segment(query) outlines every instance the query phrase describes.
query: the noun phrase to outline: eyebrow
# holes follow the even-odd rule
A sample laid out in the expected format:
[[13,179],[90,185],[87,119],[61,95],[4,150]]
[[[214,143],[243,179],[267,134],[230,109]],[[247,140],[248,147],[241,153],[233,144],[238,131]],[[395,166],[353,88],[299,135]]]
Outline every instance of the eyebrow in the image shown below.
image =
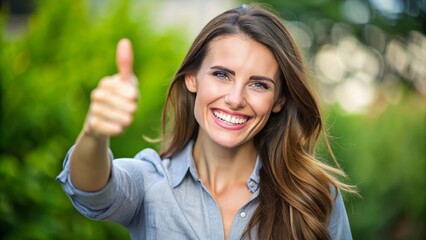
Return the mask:
[[[261,80],[268,81],[274,84],[275,86],[275,81],[269,77],[263,76],[262,76],[255,75],[250,77],[250,80]],[[209,68],[211,69],[215,69],[220,70],[226,72],[227,72],[232,75],[235,76],[235,71],[232,70],[228,68],[222,66],[216,65]]]

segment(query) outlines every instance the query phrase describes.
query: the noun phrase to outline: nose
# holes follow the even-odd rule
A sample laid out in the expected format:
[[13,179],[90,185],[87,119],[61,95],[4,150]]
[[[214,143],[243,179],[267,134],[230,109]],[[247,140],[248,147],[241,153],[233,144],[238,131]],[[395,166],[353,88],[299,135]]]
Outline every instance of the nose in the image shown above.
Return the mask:
[[230,90],[229,88],[229,90],[225,97],[225,103],[229,105],[232,109],[236,109],[243,108],[246,104],[246,102],[244,94],[244,90],[243,86],[239,86],[235,84],[234,84]]

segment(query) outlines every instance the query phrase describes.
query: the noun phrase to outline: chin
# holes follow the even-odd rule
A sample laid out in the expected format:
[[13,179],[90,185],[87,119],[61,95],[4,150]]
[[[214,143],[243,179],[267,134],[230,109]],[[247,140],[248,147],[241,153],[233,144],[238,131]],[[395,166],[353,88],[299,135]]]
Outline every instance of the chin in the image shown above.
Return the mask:
[[222,147],[230,149],[236,148],[241,146],[248,142],[246,141],[242,141],[235,138],[229,137],[225,138],[221,138],[213,139],[214,142]]

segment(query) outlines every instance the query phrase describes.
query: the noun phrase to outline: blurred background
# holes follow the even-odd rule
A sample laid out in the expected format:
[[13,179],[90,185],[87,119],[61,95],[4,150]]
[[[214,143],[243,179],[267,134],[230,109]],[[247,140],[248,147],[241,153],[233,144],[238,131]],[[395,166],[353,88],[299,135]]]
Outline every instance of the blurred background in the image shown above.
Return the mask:
[[[155,137],[159,135],[161,110],[168,84],[195,36],[210,19],[225,10],[240,5],[241,1],[213,0],[102,1],[98,0],[32,0],[1,0],[0,9],[0,239],[129,239],[126,229],[110,223],[90,221],[75,211],[55,178],[62,168],[62,160],[79,133],[88,107],[90,93],[101,77],[115,73],[115,46],[120,38],[127,37],[132,40],[135,52],[135,72],[140,80],[141,101],[134,123],[123,136],[113,138],[111,144],[116,157],[129,157],[146,147],[159,147],[145,142],[143,136]],[[354,239],[426,239],[426,22],[426,0],[305,0],[291,1],[271,0],[262,2],[269,4],[281,15],[300,47],[312,72],[312,83],[319,93],[334,151],[340,163],[348,175],[346,181],[357,186],[362,197],[344,195]]]

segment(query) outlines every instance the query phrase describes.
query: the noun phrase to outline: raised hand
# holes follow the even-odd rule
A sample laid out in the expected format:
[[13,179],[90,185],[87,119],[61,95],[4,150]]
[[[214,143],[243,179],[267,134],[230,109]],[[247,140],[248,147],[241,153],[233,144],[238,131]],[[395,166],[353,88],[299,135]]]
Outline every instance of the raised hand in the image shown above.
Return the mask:
[[116,75],[103,78],[95,89],[91,92],[91,101],[88,115],[85,124],[85,130],[86,134],[97,136],[113,136],[121,134],[133,121],[133,117],[137,107],[138,91],[137,80],[133,73],[133,53],[131,43],[128,39],[123,39],[118,42],[116,58],[118,71]]

